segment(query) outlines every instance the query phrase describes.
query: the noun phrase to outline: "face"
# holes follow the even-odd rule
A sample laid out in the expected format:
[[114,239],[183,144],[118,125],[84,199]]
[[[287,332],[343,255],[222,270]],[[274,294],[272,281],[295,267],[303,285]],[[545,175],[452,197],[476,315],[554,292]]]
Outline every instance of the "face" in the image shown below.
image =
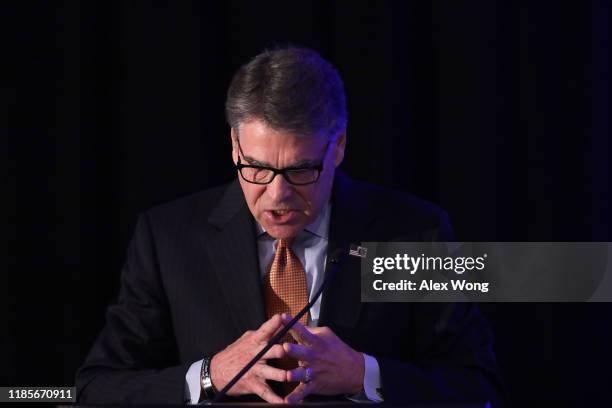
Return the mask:
[[236,164],[239,156],[242,163],[271,167],[279,169],[296,166],[301,167],[323,163],[323,169],[317,182],[308,185],[298,186],[289,183],[278,173],[271,183],[264,185],[250,183],[238,176],[248,207],[255,218],[271,236],[277,239],[293,238],[318,216],[329,199],[336,167],[341,163],[344,156],[345,134],[331,140],[326,136],[299,136],[290,132],[272,129],[260,120],[251,120],[240,125],[239,132],[240,146],[244,157],[240,152],[236,138],[238,136],[232,128],[232,159]]

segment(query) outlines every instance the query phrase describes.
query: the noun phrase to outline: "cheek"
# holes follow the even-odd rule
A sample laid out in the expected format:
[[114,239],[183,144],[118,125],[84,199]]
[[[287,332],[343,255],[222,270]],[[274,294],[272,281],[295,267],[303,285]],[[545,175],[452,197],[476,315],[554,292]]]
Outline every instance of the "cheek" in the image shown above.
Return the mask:
[[321,205],[329,198],[333,181],[333,171],[331,174],[329,173],[324,174],[320,179],[317,187],[309,191],[308,196],[311,206]]
[[262,195],[265,190],[265,188],[247,182],[241,181],[241,184],[244,195],[249,207],[252,211],[256,210],[258,202]]
[[321,199],[322,193],[319,188],[305,188],[307,189],[296,190],[297,194],[306,205],[307,208],[310,209],[314,206],[316,206]]

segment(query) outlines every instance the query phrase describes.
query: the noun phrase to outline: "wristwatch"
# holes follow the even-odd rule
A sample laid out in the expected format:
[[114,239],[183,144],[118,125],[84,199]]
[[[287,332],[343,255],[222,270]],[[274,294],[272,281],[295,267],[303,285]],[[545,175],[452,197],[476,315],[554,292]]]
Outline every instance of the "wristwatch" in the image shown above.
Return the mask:
[[200,379],[201,387],[202,391],[200,401],[209,401],[213,399],[217,391],[214,386],[211,377],[211,372],[210,368],[212,359],[212,357],[208,356],[203,359]]

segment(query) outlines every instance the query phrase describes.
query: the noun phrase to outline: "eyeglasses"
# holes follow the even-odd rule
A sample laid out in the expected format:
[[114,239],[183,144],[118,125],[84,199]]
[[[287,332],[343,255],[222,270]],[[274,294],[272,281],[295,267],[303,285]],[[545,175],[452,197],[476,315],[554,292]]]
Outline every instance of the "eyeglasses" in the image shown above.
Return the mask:
[[[323,169],[323,161],[327,152],[330,142],[328,141],[324,150],[323,157],[318,165],[303,167],[289,167],[281,169],[271,167],[246,164],[242,164],[239,155],[235,169],[238,170],[242,178],[249,183],[264,185],[272,182],[276,175],[281,174],[287,182],[293,185],[305,185],[312,184],[317,182]],[[239,139],[236,138],[238,145],[240,154],[244,157],[245,156],[240,145]]]

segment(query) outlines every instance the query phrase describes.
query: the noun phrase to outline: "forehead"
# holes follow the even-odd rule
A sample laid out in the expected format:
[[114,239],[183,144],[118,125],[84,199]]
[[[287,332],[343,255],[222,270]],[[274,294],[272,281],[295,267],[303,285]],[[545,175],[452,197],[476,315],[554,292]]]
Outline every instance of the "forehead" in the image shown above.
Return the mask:
[[297,160],[310,160],[321,159],[322,150],[327,142],[327,138],[322,135],[301,135],[290,131],[274,129],[261,120],[253,120],[240,125],[238,138],[241,147],[245,156],[251,157],[258,160],[284,159]]

